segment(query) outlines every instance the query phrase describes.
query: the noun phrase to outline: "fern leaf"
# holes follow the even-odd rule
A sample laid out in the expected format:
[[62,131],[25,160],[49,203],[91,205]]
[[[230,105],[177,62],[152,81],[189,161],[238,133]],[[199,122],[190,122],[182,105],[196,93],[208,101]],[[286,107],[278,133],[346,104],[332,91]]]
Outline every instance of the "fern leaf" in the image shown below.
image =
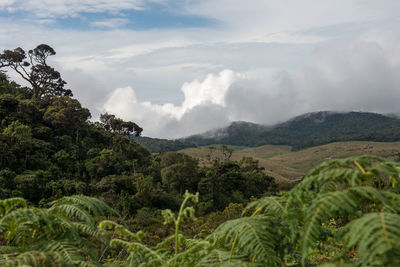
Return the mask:
[[33,246],[32,247],[33,250],[38,251],[43,251],[47,253],[55,252],[56,253],[61,256],[61,261],[69,264],[73,264],[75,262],[84,260],[78,249],[72,245],[67,242],[62,242],[52,240],[54,241],[45,241],[38,243],[37,243]]
[[230,248],[235,247],[234,252],[240,255],[246,255],[249,260],[254,258],[258,261],[265,262],[273,266],[281,262],[281,260],[277,254],[280,240],[280,228],[272,217],[258,215],[253,217],[245,217],[226,222],[217,228],[207,239],[210,243],[214,243],[217,248],[232,249]]
[[23,198],[10,198],[8,199],[0,200],[0,218],[12,210],[18,207],[25,208],[27,207],[26,202]]
[[374,209],[394,211],[399,210],[399,206],[395,204],[400,203],[400,195],[389,192],[382,191],[372,187],[364,186],[347,188],[345,191],[336,191],[318,195],[305,210],[305,224],[302,237],[302,259],[303,265],[308,252],[309,248],[316,245],[322,231],[322,223],[328,221],[338,215],[342,215],[342,216],[350,214],[354,216],[355,212],[371,203],[377,204]]
[[211,247],[211,244],[207,241],[200,240],[196,240],[190,239],[192,240],[185,240],[185,242],[186,250],[183,252],[176,255],[168,260],[165,265],[168,266],[195,266],[198,261],[206,255],[208,251]]
[[389,213],[371,213],[365,215],[358,219],[353,221],[346,226],[344,231],[346,232],[344,237],[346,246],[350,248],[355,246],[362,265],[367,266],[400,266],[400,215]]
[[14,246],[0,246],[0,254],[6,254],[15,253],[19,251],[19,248]]
[[344,212],[350,213],[354,211],[358,205],[358,201],[352,195],[347,192],[335,191],[336,192],[331,192],[320,195],[311,203],[310,207],[306,210],[305,225],[303,231],[301,244],[302,250],[302,263],[305,264],[306,257],[308,256],[309,248],[313,246],[317,243],[319,237],[322,231],[322,222],[331,217],[339,211]]
[[81,207],[68,204],[60,204],[58,205],[54,205],[50,208],[48,209],[50,213],[55,213],[55,214],[70,218],[70,219],[74,218],[84,222],[90,225],[94,225],[94,221],[92,217],[89,213],[82,209]]
[[286,199],[282,197],[265,197],[258,200],[254,201],[247,205],[242,214],[243,215],[248,213],[251,211],[257,211],[266,215],[272,215],[270,216],[281,217],[283,213],[284,214],[285,211]]
[[105,212],[119,216],[118,212],[117,211],[113,209],[104,202],[96,198],[80,195],[76,195],[72,196],[69,196],[61,198],[50,203],[50,205],[55,206],[66,204],[76,205],[88,211],[94,215],[97,216],[103,215]]
[[141,231],[136,232],[138,233],[133,233],[121,225],[118,224],[112,221],[107,220],[103,220],[103,221],[99,223],[98,228],[99,229],[103,231],[113,231],[120,236],[130,240],[134,240],[141,241],[145,234]]
[[47,253],[39,251],[30,251],[17,255],[12,254],[10,255],[0,255],[0,265],[6,267],[26,266],[33,267],[51,266],[56,263],[61,266],[66,262],[62,262],[61,257],[54,253]]
[[[219,267],[224,266],[228,267],[241,266],[249,266],[253,267],[260,266],[267,266],[263,263],[253,263],[250,261],[248,261],[248,257],[245,255],[236,255],[232,257],[230,263],[229,261],[230,255],[230,251],[218,249],[214,249],[207,255],[200,260],[196,266],[207,267]],[[267,265],[270,266],[275,266],[273,265]]]
[[147,266],[160,266],[164,264],[166,259],[165,259],[164,255],[163,255],[152,249],[140,243],[134,242],[128,242],[123,240],[117,239],[113,239],[110,243],[110,247],[115,247],[120,246],[126,249],[129,253],[134,254],[134,257],[139,256],[149,265]]

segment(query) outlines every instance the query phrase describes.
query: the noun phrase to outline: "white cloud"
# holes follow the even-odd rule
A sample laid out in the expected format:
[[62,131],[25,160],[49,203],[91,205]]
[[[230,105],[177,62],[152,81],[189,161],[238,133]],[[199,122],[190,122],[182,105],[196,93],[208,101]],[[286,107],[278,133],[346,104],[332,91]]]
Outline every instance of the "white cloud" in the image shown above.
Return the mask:
[[77,16],[82,12],[106,12],[116,17],[126,11],[145,8],[147,3],[156,1],[136,0],[14,0],[0,0],[0,10],[19,11],[28,11],[34,15],[32,19],[50,23],[36,24],[29,20],[13,21],[4,17],[0,18],[0,50],[19,47],[30,49],[41,43],[47,43],[57,51],[57,55],[51,59],[68,82],[76,97],[89,107],[95,116],[104,111],[114,112],[126,119],[134,120],[144,127],[144,134],[153,136],[176,137],[198,132],[226,124],[232,120],[245,120],[263,123],[273,123],[304,112],[322,109],[355,109],[388,112],[398,112],[398,96],[400,64],[399,36],[400,22],[397,18],[400,2],[396,0],[328,0],[324,1],[258,0],[251,1],[233,0],[156,0],[168,7],[168,3],[175,3],[173,11],[189,16],[194,15],[214,19],[217,24],[201,28],[171,28],[136,31],[105,28],[113,23],[99,20],[104,29],[88,30],[52,28],[54,19]]
[[130,20],[123,18],[115,18],[111,19],[104,20],[94,21],[89,24],[95,27],[106,28],[117,28],[125,25],[130,22],[128,21]]
[[26,11],[33,13],[36,17],[43,18],[52,18],[60,16],[67,17],[73,17],[82,12],[96,13],[99,12],[108,12],[117,13],[124,10],[140,10],[144,8],[144,1],[140,0],[10,0],[0,0],[0,9],[6,9],[11,12]]
[[395,112],[400,113],[400,92],[399,88],[400,84],[400,40],[396,39],[394,44],[393,36],[387,34],[372,32],[362,37],[348,42],[339,41],[322,45],[315,51],[313,59],[308,66],[289,71],[265,71],[260,77],[236,73],[230,70],[225,70],[217,74],[210,74],[202,81],[196,80],[184,84],[181,89],[184,95],[184,99],[181,105],[166,104],[158,105],[138,100],[133,89],[129,87],[114,90],[104,107],[107,112],[111,112],[125,119],[135,121],[144,127],[144,135],[173,138],[180,137],[201,132],[220,126],[224,126],[230,121],[244,120],[258,123],[269,124],[280,122],[302,113],[321,110],[332,110],[347,111],[354,110],[380,112],[384,113]]
[[[145,135],[154,136],[173,137],[184,136],[207,130],[211,127],[215,127],[229,123],[228,115],[224,113],[224,97],[229,87],[240,75],[235,74],[230,70],[225,70],[217,74],[210,74],[201,82],[197,80],[183,85],[181,89],[185,97],[182,105],[178,106],[171,104],[156,105],[146,101],[139,101],[136,96],[135,91],[130,87],[118,88],[113,91],[104,105],[104,111],[115,114],[120,117],[127,120],[133,120],[145,128]],[[208,117],[212,115],[213,121]]]

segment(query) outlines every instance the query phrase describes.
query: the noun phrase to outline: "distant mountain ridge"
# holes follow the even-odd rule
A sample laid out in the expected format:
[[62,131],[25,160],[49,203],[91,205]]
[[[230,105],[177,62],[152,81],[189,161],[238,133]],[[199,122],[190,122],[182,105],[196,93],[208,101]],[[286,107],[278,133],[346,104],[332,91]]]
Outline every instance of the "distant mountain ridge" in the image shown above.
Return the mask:
[[206,133],[195,135],[180,139],[180,142],[194,144],[200,146],[215,144],[246,146],[252,147],[270,144],[273,145],[291,145],[295,150],[339,141],[366,141],[391,142],[400,140],[400,118],[397,116],[392,116],[366,112],[343,112],[321,111],[301,115],[279,124],[272,126],[267,126],[246,122],[234,122],[227,127],[206,132]]

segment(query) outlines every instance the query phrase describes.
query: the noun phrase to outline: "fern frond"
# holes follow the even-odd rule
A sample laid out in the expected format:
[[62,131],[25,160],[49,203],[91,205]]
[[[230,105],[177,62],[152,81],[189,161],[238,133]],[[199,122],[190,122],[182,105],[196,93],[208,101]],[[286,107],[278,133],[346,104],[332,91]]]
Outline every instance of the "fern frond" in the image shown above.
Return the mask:
[[127,229],[125,227],[114,222],[109,220],[103,220],[103,221],[99,223],[98,228],[102,231],[113,231],[121,237],[125,238],[129,240],[134,240],[141,241],[145,234],[141,231],[136,232],[138,233],[133,233]]
[[37,251],[42,251],[48,253],[56,253],[56,254],[61,256],[62,260],[62,262],[64,262],[68,264],[73,264],[74,262],[78,262],[83,260],[83,258],[78,249],[74,246],[65,241],[63,242],[51,240],[48,240],[34,244],[31,248],[32,250]]
[[320,265],[317,267],[355,267],[358,265],[347,263],[328,263]]
[[73,219],[74,218],[84,222],[90,225],[94,225],[94,221],[92,216],[86,211],[79,206],[77,206],[69,204],[57,204],[59,205],[54,205],[48,209],[50,213],[52,213]]
[[[166,238],[155,246],[154,249],[158,251],[163,251],[170,248],[171,246],[175,241],[175,235],[172,235]],[[182,234],[178,234],[178,238],[180,243],[183,243],[185,240],[184,236]]]
[[122,247],[130,253],[133,257],[130,261],[141,259],[139,262],[143,263],[144,261],[146,264],[146,266],[160,266],[164,264],[166,260],[166,259],[163,254],[157,252],[157,251],[150,248],[140,243],[134,242],[129,242],[119,239],[112,239],[110,242],[110,247],[116,247],[120,246]]
[[76,231],[80,234],[86,234],[86,235],[100,239],[104,238],[103,237],[102,233],[94,226],[78,222],[72,222],[71,225],[76,228]]
[[23,198],[18,198],[12,198],[1,200],[0,201],[0,218],[11,211],[12,210],[19,207],[20,208],[25,208],[27,207],[26,202]]
[[356,247],[359,259],[363,266],[400,266],[400,215],[389,213],[371,213],[365,215],[360,218],[349,223],[344,229],[346,233],[344,237],[347,248]]
[[343,191],[330,192],[318,195],[305,210],[305,223],[302,236],[302,260],[303,264],[308,254],[308,250],[316,244],[322,232],[322,223],[339,215],[343,216],[350,215],[354,216],[358,210],[360,210],[373,203],[377,204],[373,209],[395,211],[400,209],[400,207],[396,204],[400,203],[400,195],[393,193],[380,190],[367,186],[350,187]]
[[103,215],[105,212],[119,216],[119,213],[115,210],[113,209],[104,202],[96,198],[80,195],[73,195],[75,196],[70,196],[64,197],[49,203],[49,204],[53,206],[57,206],[65,204],[69,204],[79,206],[79,207],[88,211],[94,215],[97,216]]
[[300,183],[296,187],[294,191],[307,191],[311,190],[315,192],[328,192],[344,186],[351,187],[355,186],[368,185],[377,182],[384,184],[390,182],[384,179],[386,176],[395,177],[399,175],[398,165],[392,162],[387,162],[382,158],[374,156],[366,155],[364,156],[352,157],[344,159],[327,161],[310,171]]
[[[210,253],[201,259],[196,266],[207,267],[215,267],[228,266],[232,267],[237,266],[250,266],[254,267],[259,266],[267,266],[263,263],[253,263],[250,261],[248,261],[248,257],[245,255],[235,255],[232,257],[230,263],[229,261],[230,255],[230,251],[218,249],[213,249]],[[273,265],[268,265],[271,266],[275,266]]]
[[262,215],[258,215],[253,217],[244,217],[234,220],[226,222],[217,228],[206,240],[215,245],[218,248],[229,249],[234,248],[234,254],[245,255],[249,260],[254,258],[256,262],[262,262],[267,263],[272,266],[281,264],[281,260],[278,254],[279,249],[280,235],[281,230],[272,217]]
[[310,206],[306,211],[304,228],[302,232],[302,239],[301,243],[302,251],[302,263],[304,264],[309,252],[309,249],[316,244],[322,232],[322,223],[329,218],[333,217],[333,214],[340,212],[345,212],[350,213],[354,211],[358,205],[358,200],[348,193],[349,192],[336,191],[335,192],[331,192],[320,195],[312,202]]
[[14,246],[0,246],[0,254],[6,254],[15,253],[19,251],[19,248]]
[[190,240],[185,240],[185,245],[186,249],[185,251],[178,254],[168,260],[165,265],[168,266],[195,266],[198,261],[205,256],[210,249],[211,245],[208,241],[200,240],[188,239]]
[[277,217],[281,217],[284,213],[285,211],[286,199],[283,197],[279,197],[274,196],[270,197],[265,197],[249,203],[243,211],[242,215],[247,214],[251,211],[251,212],[258,211],[259,215],[261,213],[265,215],[269,215]]
[[61,266],[67,262],[62,262],[62,257],[56,253],[48,253],[40,251],[29,251],[18,255],[12,254],[4,255],[0,255],[0,265],[6,267],[27,266],[32,267],[53,266],[56,264]]

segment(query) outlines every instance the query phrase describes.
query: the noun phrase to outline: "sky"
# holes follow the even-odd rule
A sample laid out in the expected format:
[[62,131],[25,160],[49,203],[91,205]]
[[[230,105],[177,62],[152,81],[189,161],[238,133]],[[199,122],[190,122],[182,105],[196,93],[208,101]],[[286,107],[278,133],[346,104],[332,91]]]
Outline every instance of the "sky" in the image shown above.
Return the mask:
[[[28,50],[44,43],[53,47],[58,53],[48,62],[60,72],[77,99],[92,112],[92,120],[97,120],[100,114],[107,112],[126,120],[134,121],[144,128],[143,135],[161,138],[178,138],[229,125],[233,121],[245,121],[269,125],[284,121],[300,114],[322,110],[341,111],[363,111],[400,114],[400,0],[390,0],[186,0],[0,0],[0,51],[19,47]],[[20,81],[16,75],[8,71],[10,78]]]

